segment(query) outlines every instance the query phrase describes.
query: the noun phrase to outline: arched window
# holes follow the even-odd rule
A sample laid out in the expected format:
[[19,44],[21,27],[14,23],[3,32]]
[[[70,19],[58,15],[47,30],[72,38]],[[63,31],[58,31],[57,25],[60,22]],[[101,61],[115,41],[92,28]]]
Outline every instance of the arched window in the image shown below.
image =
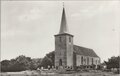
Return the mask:
[[83,55],[81,58],[81,63],[83,66]]
[[97,61],[96,59],[96,63],[97,65]]
[[69,37],[69,42],[71,42],[71,37]]
[[87,65],[89,65],[89,57],[87,57]]
[[93,63],[93,57],[92,59],[92,65]]
[[59,59],[59,66],[62,66],[62,59]]
[[98,60],[98,64],[100,64],[100,60]]
[[62,42],[62,38],[60,37],[59,36],[60,42]]
[[84,58],[84,64],[86,64],[86,58]]

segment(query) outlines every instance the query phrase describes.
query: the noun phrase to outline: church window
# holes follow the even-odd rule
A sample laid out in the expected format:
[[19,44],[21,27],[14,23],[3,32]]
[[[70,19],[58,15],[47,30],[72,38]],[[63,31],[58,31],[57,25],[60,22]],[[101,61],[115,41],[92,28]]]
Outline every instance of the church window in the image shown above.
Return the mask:
[[98,60],[98,63],[100,63],[100,60]]
[[71,42],[71,37],[69,37],[69,42]]
[[61,36],[60,38],[59,36],[60,42],[62,42]]
[[97,65],[97,61],[96,59],[96,63]]
[[84,62],[86,65],[86,59],[84,57]]
[[81,64],[83,64],[83,55],[81,58]]
[[93,63],[93,57],[92,59],[92,65]]
[[87,57],[87,63],[89,66],[89,57]]

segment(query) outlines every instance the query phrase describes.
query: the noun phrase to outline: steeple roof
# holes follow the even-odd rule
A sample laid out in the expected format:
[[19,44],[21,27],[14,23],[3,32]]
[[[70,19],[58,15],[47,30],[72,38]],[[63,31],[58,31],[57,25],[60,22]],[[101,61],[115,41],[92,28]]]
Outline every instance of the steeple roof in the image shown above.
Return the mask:
[[60,28],[59,34],[69,33],[68,30],[66,18],[65,9],[63,4],[63,6],[62,15]]

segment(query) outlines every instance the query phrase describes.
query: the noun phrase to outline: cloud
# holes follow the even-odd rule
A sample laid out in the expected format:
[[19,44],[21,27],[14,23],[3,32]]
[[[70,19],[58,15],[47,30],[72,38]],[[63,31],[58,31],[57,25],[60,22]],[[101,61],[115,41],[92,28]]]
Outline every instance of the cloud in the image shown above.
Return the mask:
[[[119,7],[118,7],[120,2],[116,1],[103,1],[99,3],[98,1],[96,4],[90,5],[85,6],[87,5],[85,5],[83,9],[79,10],[75,10],[79,12],[76,13],[76,12],[71,15],[73,17],[87,17],[87,18],[95,16],[95,15],[101,13],[99,14],[110,12],[117,11]],[[85,9],[85,7],[86,7],[86,8]]]
[[42,17],[43,12],[42,11],[41,9],[37,8],[33,8],[29,10],[24,12],[18,17],[19,19],[19,21],[29,21],[39,19],[41,17]]

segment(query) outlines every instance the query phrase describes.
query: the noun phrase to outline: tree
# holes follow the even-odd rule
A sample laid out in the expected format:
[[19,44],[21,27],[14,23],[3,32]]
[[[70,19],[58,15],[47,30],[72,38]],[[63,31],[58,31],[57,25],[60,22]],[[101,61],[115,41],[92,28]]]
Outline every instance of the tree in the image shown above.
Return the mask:
[[55,56],[55,52],[53,51],[45,55],[49,58],[51,58],[49,59],[53,62],[51,63],[53,67],[54,66]]
[[23,55],[21,55],[15,58],[16,59],[7,60],[3,60],[1,63],[1,68],[2,66],[1,71],[5,72],[9,71],[7,72],[14,71],[12,72],[16,71],[19,71],[28,70],[30,66],[30,62],[32,61],[30,57],[26,57]]
[[1,65],[1,71],[7,72],[9,68],[10,62],[9,60],[4,60],[0,63]]
[[31,63],[30,64],[30,70],[36,70],[39,66],[41,63],[42,59],[40,58],[35,58],[37,59],[32,59]]
[[52,52],[51,52],[47,54],[46,55],[42,60],[41,64],[38,66],[41,67],[48,68],[49,65],[50,67],[54,66],[54,62],[55,58],[54,59],[55,55],[53,50]]
[[42,61],[40,65],[40,67],[48,68],[48,66],[52,66],[52,60],[46,56],[45,56]]
[[108,59],[108,63],[106,60],[105,63],[107,65],[107,69],[115,68],[119,68],[120,59],[119,55],[118,57],[113,56],[115,57],[110,57],[112,58]]
[[54,52],[54,51],[47,54],[46,55],[43,59],[40,58],[32,59],[29,57],[25,57],[27,56],[21,55],[19,56],[14,59],[8,60],[4,60],[0,62],[1,64],[1,71],[4,72],[8,72],[12,71],[10,72],[20,71],[29,70],[33,70],[37,69],[37,68],[42,66],[46,68],[47,68],[49,64],[49,66],[54,66]]
[[30,57],[27,57],[23,55],[18,56],[15,60],[16,60],[16,64],[21,67],[23,67],[23,70],[28,70],[30,66],[30,64],[32,60]]

